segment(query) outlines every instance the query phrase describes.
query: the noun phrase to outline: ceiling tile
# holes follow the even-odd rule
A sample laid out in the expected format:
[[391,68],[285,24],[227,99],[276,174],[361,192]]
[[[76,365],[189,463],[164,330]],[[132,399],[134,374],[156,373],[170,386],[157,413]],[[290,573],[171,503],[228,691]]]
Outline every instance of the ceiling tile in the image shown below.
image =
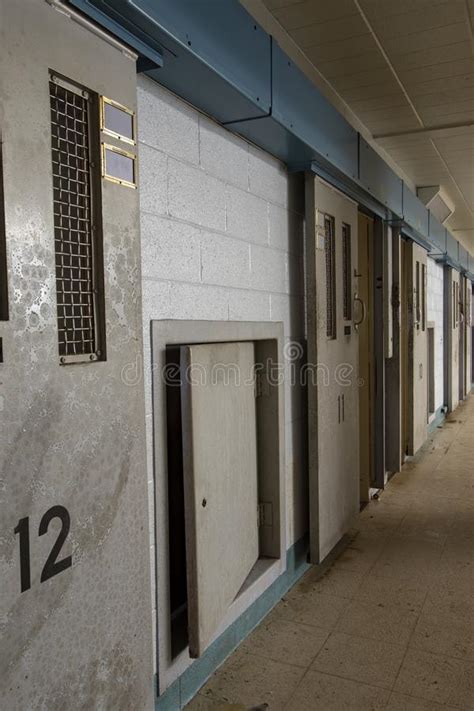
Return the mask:
[[400,37],[384,39],[383,44],[384,48],[390,57],[411,52],[417,52],[430,49],[438,50],[439,46],[454,44],[458,42],[469,40],[468,28],[465,19],[460,22],[456,22],[441,28],[410,34],[406,34]]
[[319,46],[310,47],[305,50],[306,55],[315,65],[317,69],[321,62],[325,62],[343,58],[347,59],[353,56],[359,56],[365,52],[372,46],[375,46],[371,37],[368,33],[363,35],[354,37],[344,40],[333,42],[329,42]]
[[[463,13],[463,0],[449,0],[439,3],[430,3],[429,13],[425,7],[420,6],[417,2],[413,2],[410,11],[394,15],[386,13],[374,12],[367,12],[367,16],[374,30],[382,43],[388,38],[394,38],[409,34],[437,29],[456,22]],[[382,0],[378,7],[388,4]],[[395,6],[399,3],[390,3]],[[361,6],[364,7],[364,1]]]
[[472,46],[470,40],[462,41],[458,38],[455,42],[426,49],[417,48],[412,52],[407,52],[390,57],[397,71],[405,69],[417,69],[422,67],[460,59],[472,59]]
[[348,73],[344,76],[333,78],[332,83],[341,91],[348,89],[372,85],[375,83],[393,82],[393,75],[390,69],[386,65],[379,69],[372,69],[354,73]]
[[462,96],[460,96],[460,91],[456,89],[452,89],[443,91],[436,92],[419,96],[416,99],[416,106],[420,109],[424,107],[437,106],[443,103],[447,105],[456,102],[460,100],[467,101],[474,99],[474,87],[471,86],[463,88],[462,92]]
[[465,88],[469,88],[474,86],[474,70],[469,71],[471,72],[459,76],[446,78],[435,79],[423,82],[410,87],[409,93],[415,97],[420,97],[431,94],[438,93],[445,91],[456,91],[459,99],[463,98],[462,93]]
[[425,82],[439,79],[459,76],[473,72],[473,59],[471,58],[445,62],[438,64],[434,64],[416,69],[405,70],[403,69],[399,70],[395,63],[395,68],[399,73],[400,77],[407,88]]
[[[446,4],[446,0],[397,0],[397,3],[392,0],[360,0],[361,6],[365,12],[369,15],[371,19],[375,18],[394,17],[398,15],[404,15],[413,12],[414,7],[421,12],[431,13],[436,6]],[[452,0],[453,4],[459,4],[460,0]]]
[[345,57],[331,61],[318,63],[318,69],[326,78],[330,80],[336,77],[346,76],[348,74],[355,73],[371,69],[376,70],[382,68],[386,68],[386,62],[383,56],[375,44],[369,49],[361,54],[356,56]]
[[300,47],[303,48],[325,45],[340,41],[345,41],[355,37],[364,36],[372,42],[366,25],[358,12],[342,18],[321,23],[312,24],[290,31],[290,34]]
[[[294,3],[286,7],[275,9],[274,14],[281,24],[288,30],[296,29],[310,24],[332,20],[348,15],[354,12],[354,4],[353,0],[338,0],[338,2],[314,2],[314,0],[308,0],[304,2]],[[266,3],[269,8],[269,2]]]

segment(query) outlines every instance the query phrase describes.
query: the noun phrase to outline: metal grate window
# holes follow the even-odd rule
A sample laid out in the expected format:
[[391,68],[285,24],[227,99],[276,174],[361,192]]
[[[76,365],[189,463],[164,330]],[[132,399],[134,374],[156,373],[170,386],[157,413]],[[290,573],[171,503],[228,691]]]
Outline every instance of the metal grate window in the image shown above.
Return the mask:
[[[4,320],[8,320],[9,316],[8,311],[8,293],[7,270],[6,247],[6,234],[5,221],[4,202],[3,179],[3,156],[1,138],[0,136],[0,321]],[[1,361],[1,352],[0,354],[0,363]]]
[[452,294],[453,320],[453,329],[456,328],[457,324],[457,320],[456,299],[456,284],[457,283],[453,282],[452,286],[453,296]]
[[52,76],[50,83],[54,224],[59,355],[61,363],[103,359],[104,352],[102,332],[103,318],[103,272],[102,257],[98,242],[101,233],[100,212],[100,193],[98,149],[98,139],[94,141],[93,109],[95,104],[94,95],[68,82]]
[[343,223],[342,226],[342,246],[343,268],[343,315],[345,320],[352,320],[352,265],[351,242],[351,229],[350,225]]
[[326,329],[327,337],[331,339],[336,339],[336,282],[335,259],[335,219],[331,216],[325,215],[324,221],[325,227],[325,248],[326,270]]
[[422,327],[422,331],[425,331],[426,327],[426,308],[427,310],[426,298],[427,276],[426,265],[422,264],[421,289],[422,292],[421,297],[421,313]]

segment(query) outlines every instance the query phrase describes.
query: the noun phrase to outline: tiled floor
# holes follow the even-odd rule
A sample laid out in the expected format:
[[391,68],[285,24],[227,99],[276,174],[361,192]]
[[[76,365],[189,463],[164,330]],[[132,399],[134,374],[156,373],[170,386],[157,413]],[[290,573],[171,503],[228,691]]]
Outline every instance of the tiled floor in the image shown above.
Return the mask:
[[441,709],[474,710],[474,396],[457,410],[452,419],[434,433],[420,453],[394,477],[378,501],[373,501],[360,515],[353,542],[321,579],[312,568],[207,683],[187,707],[188,711],[242,711],[257,708],[294,711],[422,711]]

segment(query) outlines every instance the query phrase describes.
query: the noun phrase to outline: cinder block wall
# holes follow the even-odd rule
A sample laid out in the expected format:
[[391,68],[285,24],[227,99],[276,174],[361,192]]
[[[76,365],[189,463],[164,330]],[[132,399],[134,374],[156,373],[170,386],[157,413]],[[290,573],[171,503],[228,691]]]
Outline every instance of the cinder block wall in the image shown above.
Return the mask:
[[438,264],[433,259],[427,258],[427,320],[435,323],[435,406],[436,410],[443,405],[444,393],[444,362],[443,357],[444,349],[443,345],[444,341],[443,328],[444,319],[443,312],[443,266]]
[[[186,319],[284,321],[286,342],[304,343],[304,273],[303,260],[304,220],[304,186],[300,177],[291,176],[280,162],[227,131],[149,79],[140,77],[138,89],[139,174],[141,191],[140,214],[142,248],[144,371],[146,400],[149,497],[152,514],[153,499],[152,425],[150,320],[163,318]],[[308,523],[307,495],[303,473],[306,449],[305,392],[300,386],[287,384],[285,394],[287,537],[288,548],[306,533]],[[154,531],[150,530],[151,559],[154,566]],[[292,348],[288,345],[287,352],[293,354],[300,352],[299,344]],[[288,375],[292,364],[290,359],[287,363]]]

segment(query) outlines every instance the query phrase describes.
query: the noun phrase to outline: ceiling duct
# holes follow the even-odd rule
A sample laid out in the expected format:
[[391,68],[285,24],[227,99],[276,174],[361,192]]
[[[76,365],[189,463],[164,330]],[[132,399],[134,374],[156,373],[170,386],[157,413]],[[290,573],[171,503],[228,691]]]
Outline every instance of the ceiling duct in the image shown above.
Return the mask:
[[444,225],[448,219],[454,212],[454,204],[441,188],[438,186],[417,187],[417,196],[437,219]]

